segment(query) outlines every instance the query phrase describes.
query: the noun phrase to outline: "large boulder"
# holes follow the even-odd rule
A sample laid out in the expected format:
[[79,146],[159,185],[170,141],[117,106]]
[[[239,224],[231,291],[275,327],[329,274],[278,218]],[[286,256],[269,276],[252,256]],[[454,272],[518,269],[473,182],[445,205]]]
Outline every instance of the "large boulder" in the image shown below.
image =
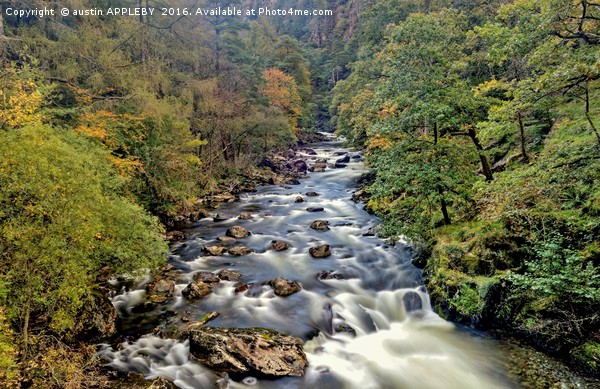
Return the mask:
[[304,202],[304,200],[301,196],[297,196],[295,199],[295,203],[300,203]]
[[228,251],[229,254],[233,256],[243,256],[248,255],[255,252],[255,250],[249,248],[244,246],[237,246],[230,248]]
[[311,228],[317,231],[326,231],[330,229],[328,225],[329,224],[327,221],[321,220],[315,220],[310,224],[310,228]]
[[299,283],[295,281],[286,280],[281,277],[277,277],[276,279],[269,281],[269,285],[273,288],[275,294],[279,296],[284,297],[298,292],[302,289]]
[[297,160],[293,162],[294,171],[295,170],[299,172],[306,172],[308,169],[308,167],[305,161],[303,160]]
[[240,226],[232,226],[226,231],[226,235],[235,238],[239,239],[240,238],[244,238],[250,235],[251,233],[246,229]]
[[310,255],[315,258],[324,258],[328,257],[332,254],[330,249],[330,245],[325,244],[317,246],[313,247],[312,246],[309,250]]
[[296,376],[303,376],[308,363],[302,347],[302,343],[300,339],[270,329],[256,328],[229,328],[208,327],[191,330],[189,334],[190,344],[190,354],[202,364],[220,372],[225,372],[234,377],[240,377],[250,375],[267,377]]
[[218,284],[221,279],[213,273],[207,272],[200,272],[195,275],[193,281],[189,284],[182,291],[182,295],[186,298],[191,300],[198,299],[204,297],[208,295],[212,292],[212,288]]
[[348,155],[343,156],[345,157],[340,158],[335,161],[337,163],[345,164],[350,162],[350,156]]
[[285,242],[280,240],[274,240],[272,241],[271,242],[271,246],[273,250],[278,251],[283,251],[288,249],[289,247],[288,243]]
[[246,220],[254,218],[250,212],[242,212],[238,217],[238,219],[242,220]]
[[230,281],[240,281],[242,277],[242,275],[238,272],[227,269],[223,269],[218,275],[218,276],[221,280]]
[[205,255],[212,256],[221,256],[225,252],[226,248],[227,247],[221,246],[203,246],[203,251]]

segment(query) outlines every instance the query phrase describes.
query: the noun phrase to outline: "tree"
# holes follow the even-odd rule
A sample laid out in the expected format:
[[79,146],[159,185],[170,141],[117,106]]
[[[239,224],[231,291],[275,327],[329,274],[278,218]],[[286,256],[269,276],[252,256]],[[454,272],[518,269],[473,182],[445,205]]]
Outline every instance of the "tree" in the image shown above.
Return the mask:
[[288,116],[291,129],[298,133],[299,129],[296,121],[302,112],[302,101],[300,97],[295,79],[291,76],[276,68],[269,68],[262,73],[265,84],[261,89],[262,93],[269,98],[270,103],[274,106],[280,109]]

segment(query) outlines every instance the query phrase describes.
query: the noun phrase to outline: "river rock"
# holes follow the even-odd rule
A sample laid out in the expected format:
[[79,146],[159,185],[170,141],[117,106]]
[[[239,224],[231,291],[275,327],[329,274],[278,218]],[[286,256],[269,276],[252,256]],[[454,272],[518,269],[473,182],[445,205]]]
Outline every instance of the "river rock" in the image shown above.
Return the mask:
[[324,208],[322,207],[309,207],[305,210],[308,212],[323,212],[324,210]]
[[345,164],[350,162],[350,156],[348,155],[343,156],[345,157],[340,158],[335,161],[337,163]]
[[295,199],[295,203],[300,203],[304,202],[304,200],[301,196],[297,196]]
[[309,169],[310,172],[323,172],[325,171],[325,167],[319,167],[311,166]]
[[226,214],[222,213],[218,213],[213,217],[213,221],[218,222],[224,221],[227,220],[233,216]]
[[308,169],[308,167],[305,161],[303,160],[297,160],[293,162],[294,171],[295,170],[299,172],[306,172]]
[[218,276],[221,280],[230,281],[240,281],[242,277],[240,273],[232,270],[231,270],[226,269],[221,271],[218,275]]
[[166,238],[169,242],[173,242],[184,241],[185,239],[185,235],[183,231],[175,230],[173,231],[171,231],[166,234]]
[[235,287],[235,293],[241,293],[247,291],[252,285],[253,284],[244,283]]
[[306,148],[302,149],[303,152],[309,155],[317,155],[317,152],[313,149],[309,148]]
[[209,197],[208,200],[214,202],[228,203],[232,203],[236,201],[236,197],[234,194],[228,193],[222,193],[220,194],[214,195]]
[[329,225],[328,227],[329,222],[322,220],[315,220],[310,224],[310,228],[311,228],[317,231],[325,231],[330,230]]
[[290,177],[285,180],[286,185],[287,184],[292,185],[299,185],[301,184],[299,180],[297,178],[293,177]]
[[332,254],[330,250],[330,246],[326,244],[322,245],[316,246],[315,247],[311,247],[309,250],[310,255],[315,258],[324,258],[328,257]]
[[277,277],[276,279],[269,281],[269,285],[273,288],[276,295],[284,297],[298,292],[302,289],[298,282],[284,279],[281,277]]
[[146,289],[147,295],[149,300],[154,303],[163,303],[169,300],[173,297],[175,285],[175,281],[162,278],[161,276],[157,276],[154,281],[147,284]]
[[354,338],[356,335],[356,331],[349,325],[345,323],[342,323],[335,326],[334,329],[336,333],[347,333],[353,336]]
[[341,168],[346,168],[347,166],[347,164],[337,162],[334,164],[334,168],[338,169]]
[[378,227],[375,226],[371,227],[365,232],[361,235],[367,237],[376,236],[377,232],[377,228]]
[[415,311],[420,310],[423,308],[423,304],[421,296],[416,292],[412,291],[410,291],[405,294],[404,295],[402,299],[406,310],[407,312],[411,312]]
[[219,241],[225,243],[231,243],[236,241],[235,238],[230,237],[226,236],[221,236],[216,239]]
[[240,226],[232,226],[227,230],[226,235],[235,238],[239,239],[240,238],[244,238],[250,235],[251,233],[246,229]]
[[349,278],[345,275],[332,270],[328,270],[326,271],[322,271],[317,274],[317,278],[320,280],[327,280],[334,279],[338,280],[347,279]]
[[220,281],[220,278],[214,274],[209,272],[200,272],[195,275],[193,281],[189,284],[182,291],[182,295],[186,298],[192,300],[201,298],[206,296],[211,293],[213,287],[217,285]]
[[202,364],[220,372],[225,372],[235,377],[253,375],[272,377],[291,376],[303,376],[308,363],[302,347],[302,343],[300,339],[272,330],[260,328],[229,328],[207,327],[190,331],[190,354]]
[[203,249],[202,247],[204,253],[210,256],[219,256],[223,255],[223,254],[226,249],[226,247],[220,246],[203,246]]
[[244,246],[237,246],[230,248],[228,251],[229,254],[235,256],[243,256],[248,255],[255,252],[255,250],[249,248]]
[[252,214],[249,212],[242,212],[238,217],[238,219],[243,220],[248,220],[253,218]]
[[275,240],[271,241],[271,247],[276,251],[283,251],[288,249],[289,247],[288,243],[285,242],[280,240]]
[[319,196],[320,195],[316,192],[312,191],[309,192],[308,193],[307,191],[306,196],[313,197]]
[[285,182],[285,177],[283,176],[277,175],[273,175],[269,178],[268,182],[269,184],[274,185],[283,185]]

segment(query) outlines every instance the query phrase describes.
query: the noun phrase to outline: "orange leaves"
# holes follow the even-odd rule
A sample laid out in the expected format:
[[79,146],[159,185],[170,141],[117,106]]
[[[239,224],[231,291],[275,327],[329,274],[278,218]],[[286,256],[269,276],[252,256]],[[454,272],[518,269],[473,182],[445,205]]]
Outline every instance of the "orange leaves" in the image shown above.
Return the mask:
[[139,172],[143,172],[143,165],[133,153],[135,148],[139,146],[146,138],[146,127],[141,118],[127,114],[116,114],[106,111],[83,113],[80,119],[80,123],[75,130],[81,133],[88,137],[96,139],[102,143],[111,151],[112,155],[108,159],[117,169],[122,176],[131,176]]
[[293,77],[276,68],[270,68],[261,73],[266,83],[260,89],[263,94],[268,97],[271,104],[283,110],[288,116],[292,129],[297,130],[297,117],[301,115],[302,111],[302,101],[298,91],[297,84]]

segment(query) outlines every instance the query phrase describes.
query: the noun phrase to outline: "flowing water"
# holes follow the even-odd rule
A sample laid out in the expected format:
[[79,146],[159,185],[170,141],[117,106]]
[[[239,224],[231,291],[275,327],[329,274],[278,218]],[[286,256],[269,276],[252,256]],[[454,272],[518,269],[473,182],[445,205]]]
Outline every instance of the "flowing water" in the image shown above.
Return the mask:
[[[219,379],[221,385],[233,388],[257,387],[262,388],[510,388],[516,386],[506,378],[492,343],[472,336],[432,312],[428,295],[422,285],[421,272],[410,263],[410,247],[401,243],[392,246],[378,238],[362,235],[380,221],[350,200],[356,180],[365,170],[360,158],[353,158],[346,168],[313,173],[299,185],[262,187],[255,193],[244,194],[238,203],[224,205],[218,212],[233,215],[229,219],[219,222],[205,219],[193,225],[185,242],[173,246],[169,260],[182,274],[171,302],[150,313],[134,314],[134,307],[145,299],[143,283],[136,289],[113,296],[113,303],[123,314],[125,331],[148,333],[172,311],[198,321],[206,312],[216,311],[221,314],[209,326],[240,327],[266,327],[299,337],[304,341],[309,364],[305,377],[259,380],[249,376],[239,382],[221,379],[208,369],[188,360],[188,343],[146,335],[134,341],[124,343],[117,352],[107,346],[101,352],[115,369],[141,372],[148,377],[165,376],[182,388],[212,388]],[[224,269],[235,270],[243,275],[242,281],[253,285],[246,293],[234,293],[236,283],[223,281],[205,298],[191,302],[181,296],[181,291],[199,271],[217,272]],[[252,235],[238,242],[257,251],[247,256],[203,256],[202,245],[222,244],[216,240],[232,225],[240,225],[251,231]],[[266,283],[279,276],[300,282],[303,289],[298,293],[285,297],[276,296]],[[317,158],[337,159],[336,152],[348,150],[332,142],[316,145]],[[319,244],[330,244],[333,255],[317,260],[309,255],[308,249]],[[331,229],[322,233],[309,228],[310,223],[318,219],[328,220]],[[285,240],[291,247],[279,253],[269,248],[273,239]],[[341,279],[319,279],[318,273],[334,271]],[[250,212],[254,217],[248,221],[236,219],[241,212]],[[306,207],[323,207],[325,212],[307,213]],[[357,333],[335,331],[340,326],[353,329]],[[314,190],[320,196],[309,197],[304,194]],[[305,199],[301,204],[294,201],[299,194]]]

